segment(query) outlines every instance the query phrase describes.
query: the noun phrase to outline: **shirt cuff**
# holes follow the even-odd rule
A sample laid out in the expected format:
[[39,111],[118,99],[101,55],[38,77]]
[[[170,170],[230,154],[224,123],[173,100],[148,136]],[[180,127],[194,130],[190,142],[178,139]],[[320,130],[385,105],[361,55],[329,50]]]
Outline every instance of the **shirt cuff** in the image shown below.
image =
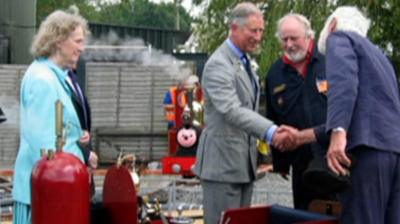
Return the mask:
[[277,130],[278,126],[276,125],[272,125],[272,126],[268,128],[265,134],[265,138],[268,143],[271,144],[272,144],[274,136]]

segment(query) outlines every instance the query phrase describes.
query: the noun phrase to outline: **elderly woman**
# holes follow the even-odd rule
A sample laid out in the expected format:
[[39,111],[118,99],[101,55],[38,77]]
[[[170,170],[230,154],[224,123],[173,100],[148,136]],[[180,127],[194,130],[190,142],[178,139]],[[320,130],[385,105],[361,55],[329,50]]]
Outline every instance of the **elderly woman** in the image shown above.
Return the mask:
[[65,143],[63,150],[76,156],[84,162],[84,146],[89,143],[90,137],[87,131],[82,130],[79,118],[73,104],[72,94],[74,94],[67,76],[68,71],[77,61],[84,49],[85,41],[88,32],[87,21],[76,13],[65,12],[57,10],[49,15],[41,24],[39,30],[32,43],[31,51],[35,59],[26,72],[22,81],[20,97],[20,115],[21,119],[20,132],[20,145],[15,167],[13,197],[15,201],[14,218],[14,223],[21,224],[31,224],[31,187],[30,180],[33,167],[37,161],[41,159],[40,153],[41,149],[55,149],[56,145],[55,124],[55,116],[56,112],[55,101],[60,100],[64,106],[64,117]]

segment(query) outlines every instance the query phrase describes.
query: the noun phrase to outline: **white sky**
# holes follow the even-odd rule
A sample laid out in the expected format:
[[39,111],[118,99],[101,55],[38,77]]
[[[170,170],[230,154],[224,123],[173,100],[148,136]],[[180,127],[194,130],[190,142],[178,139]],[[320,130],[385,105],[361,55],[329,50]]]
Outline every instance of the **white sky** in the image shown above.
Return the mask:
[[[194,16],[198,16],[200,14],[200,10],[199,7],[194,7],[191,0],[181,0],[182,3],[181,3],[184,8],[190,13],[190,15]],[[151,2],[157,3],[164,2],[174,2],[174,0],[148,0]]]

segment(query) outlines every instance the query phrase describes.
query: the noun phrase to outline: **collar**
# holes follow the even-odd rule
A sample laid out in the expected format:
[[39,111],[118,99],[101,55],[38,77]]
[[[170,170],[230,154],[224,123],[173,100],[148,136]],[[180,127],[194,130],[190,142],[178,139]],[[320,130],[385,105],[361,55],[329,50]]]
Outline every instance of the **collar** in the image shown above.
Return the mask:
[[238,58],[242,58],[245,54],[239,47],[234,44],[230,38],[228,38],[226,42],[227,42],[228,46],[232,49],[234,53]]
[[61,81],[65,82],[67,78],[68,73],[68,69],[63,69],[56,64],[50,58],[46,57],[41,57],[36,60],[40,63],[42,63],[48,66],[56,75]]

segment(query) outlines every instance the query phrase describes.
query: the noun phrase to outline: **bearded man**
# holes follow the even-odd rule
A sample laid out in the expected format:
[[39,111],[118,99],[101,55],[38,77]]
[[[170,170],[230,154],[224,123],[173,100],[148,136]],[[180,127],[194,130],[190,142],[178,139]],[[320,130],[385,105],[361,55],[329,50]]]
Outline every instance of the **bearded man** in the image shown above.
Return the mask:
[[[298,146],[290,149],[288,148],[279,149],[272,147],[272,152],[274,172],[278,172],[286,179],[291,166],[292,168],[292,185],[294,204],[295,209],[307,210],[311,201],[315,199],[331,199],[331,197],[325,193],[318,193],[308,188],[303,179],[303,175],[313,158],[313,153],[321,153],[326,152],[329,137],[325,132],[324,125],[326,118],[326,112],[327,104],[325,92],[327,90],[321,85],[322,88],[317,88],[317,83],[324,83],[325,75],[325,59],[323,55],[319,53],[315,46],[314,33],[308,20],[303,15],[291,13],[281,18],[278,22],[277,27],[277,37],[281,43],[284,51],[284,55],[276,61],[270,69],[267,76],[266,83],[267,109],[267,117],[278,125],[286,124],[305,131],[300,132],[301,136],[296,137]],[[316,138],[319,143],[305,144],[315,142]]]

